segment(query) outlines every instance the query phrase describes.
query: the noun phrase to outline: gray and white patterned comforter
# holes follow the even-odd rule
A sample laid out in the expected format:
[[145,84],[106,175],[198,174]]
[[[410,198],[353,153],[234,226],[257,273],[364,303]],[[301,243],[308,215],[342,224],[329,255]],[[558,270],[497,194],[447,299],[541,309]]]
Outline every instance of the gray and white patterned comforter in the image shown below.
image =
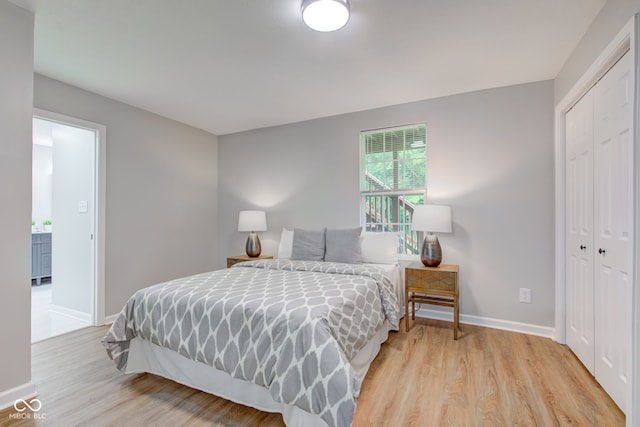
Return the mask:
[[398,330],[399,308],[392,282],[382,268],[368,265],[284,260],[262,260],[237,264],[232,268],[194,275],[142,289],[130,298],[102,342],[120,371],[126,367],[130,340],[137,337],[177,352],[183,356],[226,372],[232,376],[267,388],[275,401],[295,406],[313,414],[317,414],[330,426],[351,426],[361,385],[349,362],[382,325],[386,318],[393,329]]

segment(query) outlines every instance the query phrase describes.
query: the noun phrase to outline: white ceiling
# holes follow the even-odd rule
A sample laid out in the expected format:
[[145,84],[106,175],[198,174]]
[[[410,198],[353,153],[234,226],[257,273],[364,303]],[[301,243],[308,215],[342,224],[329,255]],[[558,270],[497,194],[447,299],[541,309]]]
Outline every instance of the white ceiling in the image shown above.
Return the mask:
[[300,0],[11,0],[35,11],[35,72],[177,120],[218,135],[470,91],[554,78],[606,0],[351,0],[352,17],[345,28],[333,33],[319,33],[305,27],[300,16]]

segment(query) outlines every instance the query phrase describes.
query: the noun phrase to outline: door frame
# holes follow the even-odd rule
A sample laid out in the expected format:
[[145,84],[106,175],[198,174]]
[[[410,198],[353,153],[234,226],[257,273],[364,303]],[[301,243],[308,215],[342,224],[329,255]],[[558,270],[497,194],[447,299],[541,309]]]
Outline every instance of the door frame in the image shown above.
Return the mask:
[[100,326],[105,324],[105,243],[105,218],[106,208],[105,204],[106,194],[106,126],[69,116],[45,110],[34,108],[32,117],[84,129],[95,132],[95,150],[93,180],[94,216],[92,233],[93,237],[92,246],[92,306],[91,321],[93,326]]
[[[555,293],[556,300],[555,309],[555,327],[554,340],[562,344],[566,344],[566,235],[565,153],[565,115],[570,109],[605,73],[629,49],[632,56],[632,63],[638,64],[639,54],[638,49],[639,45],[640,23],[639,15],[634,15],[630,20],[613,39],[566,95],[555,107],[555,135],[554,139],[555,157]],[[633,138],[635,146],[634,169],[635,198],[634,205],[634,228],[635,232],[633,245],[634,257],[633,275],[632,330],[630,373],[630,386],[627,392],[628,407],[626,417],[626,426],[634,426],[640,424],[640,408],[635,408],[632,403],[640,399],[640,327],[640,290],[638,284],[638,273],[640,266],[640,227],[640,152],[639,135],[640,111],[639,113],[640,75],[637,64],[635,74],[635,88]]]

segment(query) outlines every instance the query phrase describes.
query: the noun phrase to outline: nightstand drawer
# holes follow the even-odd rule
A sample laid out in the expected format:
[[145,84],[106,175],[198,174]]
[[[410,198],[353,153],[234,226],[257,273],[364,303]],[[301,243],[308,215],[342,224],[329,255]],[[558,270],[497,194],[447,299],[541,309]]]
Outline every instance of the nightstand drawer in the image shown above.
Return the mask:
[[413,269],[407,269],[406,274],[407,286],[413,291],[418,292],[422,290],[426,291],[431,290],[437,290],[453,292],[455,291],[456,281],[456,273],[452,272],[446,272],[446,271],[428,274],[424,274],[422,271]]

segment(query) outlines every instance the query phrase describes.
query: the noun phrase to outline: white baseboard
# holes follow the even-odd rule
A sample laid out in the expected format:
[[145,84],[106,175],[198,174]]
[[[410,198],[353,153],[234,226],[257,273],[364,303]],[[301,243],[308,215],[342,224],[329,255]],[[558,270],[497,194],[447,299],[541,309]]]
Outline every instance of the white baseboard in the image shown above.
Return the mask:
[[[460,323],[486,327],[516,332],[544,337],[554,339],[555,337],[555,328],[529,324],[518,322],[499,319],[476,316],[470,315],[460,314]],[[421,317],[453,322],[453,313],[421,307],[420,309],[416,310],[416,316]]]
[[62,306],[54,304],[51,304],[49,309],[53,313],[63,315],[80,321],[85,322],[90,326],[93,322],[91,314],[72,309]]
[[14,404],[18,399],[22,399],[27,400],[37,395],[36,390],[35,383],[29,382],[24,384],[5,391],[0,392],[0,410],[8,408],[14,405]]
[[107,316],[105,318],[104,324],[106,325],[113,324],[113,323],[117,317],[119,313],[117,314],[115,314]]

